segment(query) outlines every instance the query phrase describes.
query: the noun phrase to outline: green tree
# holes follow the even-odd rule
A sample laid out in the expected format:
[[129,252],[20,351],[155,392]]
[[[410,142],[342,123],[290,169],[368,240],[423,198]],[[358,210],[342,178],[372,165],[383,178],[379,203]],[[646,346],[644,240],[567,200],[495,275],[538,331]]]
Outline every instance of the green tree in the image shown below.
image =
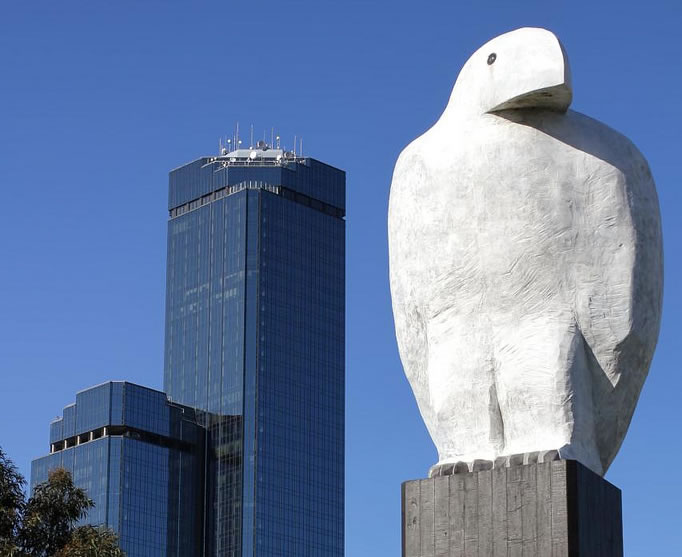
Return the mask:
[[0,555],[6,556],[18,555],[18,550],[16,542],[25,506],[24,491],[25,480],[11,461],[0,448]]
[[88,510],[94,506],[93,502],[87,496],[84,490],[76,487],[73,483],[70,473],[61,467],[50,472],[47,481],[36,486],[33,496],[28,500],[24,513],[22,526],[19,536],[20,544],[25,551],[34,557],[52,557],[69,542],[76,522],[86,516]]
[[72,533],[69,543],[58,552],[56,553],[55,557],[124,557],[124,553],[120,548],[118,544],[118,538],[111,530],[96,528],[89,526],[83,526],[75,529]]
[[124,557],[124,553],[119,549],[117,535],[109,529],[89,526],[74,527],[76,523],[85,516],[94,505],[84,490],[75,486],[69,472],[62,468],[51,471],[48,480],[36,486],[32,497],[26,503],[24,491],[25,480],[0,447],[0,557]]

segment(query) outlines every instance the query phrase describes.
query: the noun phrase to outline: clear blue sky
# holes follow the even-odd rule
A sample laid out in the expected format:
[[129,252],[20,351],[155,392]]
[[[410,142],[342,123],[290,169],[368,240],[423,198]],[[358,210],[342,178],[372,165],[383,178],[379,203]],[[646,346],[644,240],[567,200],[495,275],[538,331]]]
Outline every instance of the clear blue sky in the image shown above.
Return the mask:
[[244,130],[253,122],[258,136],[274,126],[288,144],[303,135],[305,153],[348,171],[347,356],[347,556],[395,557],[400,551],[400,482],[424,476],[437,457],[398,361],[388,287],[386,212],[393,165],[401,149],[434,122],[444,107],[460,67],[474,50],[495,35],[522,26],[545,26],[557,33],[568,51],[574,78],[574,107],[630,136],[649,160],[658,185],[664,225],[666,287],[663,324],[657,353],[626,441],[606,478],[623,489],[626,555],[682,555],[680,410],[682,386],[679,352],[682,326],[681,194],[680,183],[682,92],[682,3],[675,1],[380,2],[364,1],[232,2],[4,2],[0,8],[0,374],[0,443],[28,477],[31,459],[48,450],[48,423],[83,388],[110,379],[124,379],[158,388],[162,387],[167,171],[200,155],[216,153],[218,140],[239,121]]

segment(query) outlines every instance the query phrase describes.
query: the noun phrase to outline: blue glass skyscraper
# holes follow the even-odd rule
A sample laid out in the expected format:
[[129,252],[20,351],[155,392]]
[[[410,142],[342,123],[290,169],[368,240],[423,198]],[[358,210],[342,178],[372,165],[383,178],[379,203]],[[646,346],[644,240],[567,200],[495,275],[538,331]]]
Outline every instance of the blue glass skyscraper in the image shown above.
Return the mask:
[[344,518],[344,348],[345,172],[310,158],[305,158],[260,144],[256,147],[199,159],[170,172],[164,389],[172,400],[198,410],[198,418],[208,431],[207,443],[206,554],[210,556],[254,556],[339,557],[343,556]]

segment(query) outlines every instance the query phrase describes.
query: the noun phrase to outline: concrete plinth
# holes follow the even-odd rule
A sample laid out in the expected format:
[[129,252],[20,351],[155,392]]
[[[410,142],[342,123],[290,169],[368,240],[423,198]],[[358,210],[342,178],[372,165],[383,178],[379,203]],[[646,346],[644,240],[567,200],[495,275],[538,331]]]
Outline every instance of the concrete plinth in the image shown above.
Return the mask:
[[620,490],[576,461],[559,460],[550,462],[505,467],[404,482],[402,486],[402,535],[403,557],[514,557],[623,557],[621,503]]

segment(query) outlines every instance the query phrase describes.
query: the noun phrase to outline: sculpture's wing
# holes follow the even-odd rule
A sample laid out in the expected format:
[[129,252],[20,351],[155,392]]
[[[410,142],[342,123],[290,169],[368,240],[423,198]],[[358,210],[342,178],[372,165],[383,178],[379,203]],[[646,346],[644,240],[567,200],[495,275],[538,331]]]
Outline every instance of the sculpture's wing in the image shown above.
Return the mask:
[[593,379],[593,396],[598,440],[605,470],[617,452],[628,426],[655,349],[659,330],[662,300],[662,243],[659,209],[654,182],[646,160],[631,142],[616,132],[592,120],[595,131],[590,137],[596,137],[603,151],[592,151],[596,162],[587,174],[589,180],[577,187],[584,188],[575,199],[585,205],[578,228],[575,270],[576,318],[592,357]]
[[643,366],[645,375],[656,344],[661,313],[662,293],[662,243],[658,202],[654,182],[645,159],[630,142],[621,137],[621,142],[628,142],[619,148],[620,154],[601,166],[602,170],[594,173],[585,185],[585,215],[580,232],[585,249],[578,250],[585,256],[582,261],[579,257],[576,269],[577,318],[583,334],[595,358],[613,386],[617,385],[626,369],[635,372]]
[[431,430],[432,418],[427,371],[428,365],[428,347],[424,317],[420,312],[421,305],[418,297],[425,275],[420,250],[424,226],[423,217],[419,212],[420,202],[419,196],[428,191],[429,178],[425,162],[413,143],[402,152],[395,166],[390,194],[388,224],[390,283],[396,334],[400,355],[406,375],[415,395],[421,413],[427,426]]

